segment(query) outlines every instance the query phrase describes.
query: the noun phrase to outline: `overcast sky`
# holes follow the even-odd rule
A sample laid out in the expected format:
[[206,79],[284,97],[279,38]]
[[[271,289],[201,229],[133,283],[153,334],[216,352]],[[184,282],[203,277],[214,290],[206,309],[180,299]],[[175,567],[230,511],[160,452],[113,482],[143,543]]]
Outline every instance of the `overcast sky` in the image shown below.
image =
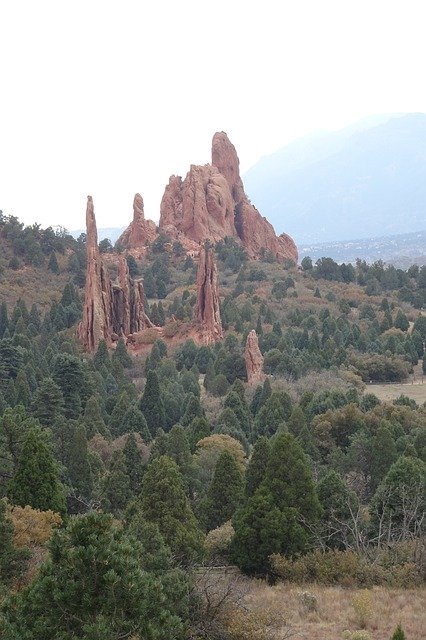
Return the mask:
[[214,131],[225,130],[239,153],[242,171],[290,141],[315,129],[337,129],[370,114],[426,110],[425,62],[426,58],[425,3],[421,0],[264,0],[260,1],[214,0],[119,0],[0,0],[0,208],[28,223],[61,224],[70,229],[83,228],[87,193],[93,195],[98,226],[125,226],[131,220],[133,194],[138,191],[144,196],[146,216],[157,221],[162,193],[171,173],[185,175],[191,163],[209,163],[211,140]]

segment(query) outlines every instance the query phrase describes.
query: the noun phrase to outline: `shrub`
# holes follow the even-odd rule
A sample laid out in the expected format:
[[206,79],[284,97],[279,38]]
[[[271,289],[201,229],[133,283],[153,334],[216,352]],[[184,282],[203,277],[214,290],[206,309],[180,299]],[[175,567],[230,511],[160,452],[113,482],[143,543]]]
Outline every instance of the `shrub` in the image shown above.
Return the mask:
[[355,595],[352,601],[352,605],[354,609],[356,623],[361,629],[365,629],[368,625],[371,620],[373,613],[372,599],[372,595],[371,591],[363,590]]
[[366,631],[359,631],[359,630],[354,632],[346,631],[343,636],[344,640],[371,640],[371,635]]
[[204,541],[204,546],[207,552],[209,559],[214,563],[222,563],[228,560],[228,556],[231,540],[234,534],[234,530],[231,521],[229,520],[216,529],[214,529],[208,533]]
[[170,338],[174,337],[177,333],[179,329],[179,323],[176,321],[171,321],[167,323],[163,329],[163,335],[166,337]]
[[393,634],[391,640],[405,640],[405,634],[401,627],[401,625],[398,625]]

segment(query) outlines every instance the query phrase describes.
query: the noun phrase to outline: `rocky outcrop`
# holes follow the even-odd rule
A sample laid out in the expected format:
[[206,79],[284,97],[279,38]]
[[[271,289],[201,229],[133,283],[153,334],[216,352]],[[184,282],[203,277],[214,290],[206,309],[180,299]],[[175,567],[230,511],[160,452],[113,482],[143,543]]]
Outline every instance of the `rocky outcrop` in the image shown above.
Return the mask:
[[263,382],[266,376],[263,372],[263,363],[264,359],[260,350],[258,342],[258,338],[255,330],[251,330],[247,337],[244,355],[246,366],[248,384],[257,384]]
[[82,320],[79,325],[77,331],[78,337],[88,351],[94,351],[103,338],[109,346],[121,336],[126,337],[145,328],[153,326],[151,322],[144,312],[142,281],[135,281],[130,278],[126,259],[120,254],[118,258],[118,283],[112,284],[107,267],[103,260],[98,247],[96,223],[92,197],[88,196],[86,212],[86,224],[87,234],[86,241],[87,261],[85,295]]
[[201,166],[192,165],[184,181],[178,176],[171,176],[162,200],[160,210],[160,230],[170,237],[181,242],[187,250],[197,249],[206,239],[215,242],[230,236],[240,240],[251,258],[260,258],[266,250],[271,252],[276,259],[282,261],[288,258],[296,262],[298,258],[297,249],[293,241],[284,234],[278,238],[272,226],[250,202],[244,191],[243,185],[239,172],[239,161],[235,148],[223,131],[214,135],[212,145],[212,164]]
[[199,262],[197,276],[197,299],[195,311],[195,321],[197,326],[198,338],[201,343],[208,345],[213,343],[223,338],[223,332],[220,314],[220,310],[217,267],[214,258],[213,249],[205,244],[200,251]]
[[138,193],[134,196],[133,207],[133,220],[119,238],[117,243],[125,249],[137,249],[149,245],[155,240],[157,233],[156,225],[153,221],[145,219],[144,210],[144,204],[142,196]]

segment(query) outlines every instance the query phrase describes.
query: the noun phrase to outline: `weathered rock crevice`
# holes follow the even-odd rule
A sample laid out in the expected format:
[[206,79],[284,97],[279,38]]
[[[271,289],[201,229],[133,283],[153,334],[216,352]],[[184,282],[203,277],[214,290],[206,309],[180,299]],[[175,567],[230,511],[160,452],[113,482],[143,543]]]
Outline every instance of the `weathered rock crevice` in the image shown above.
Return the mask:
[[217,268],[214,259],[213,249],[205,244],[200,251],[199,262],[197,274],[197,300],[195,310],[195,320],[200,342],[207,345],[215,342],[223,338],[223,330],[221,322]]

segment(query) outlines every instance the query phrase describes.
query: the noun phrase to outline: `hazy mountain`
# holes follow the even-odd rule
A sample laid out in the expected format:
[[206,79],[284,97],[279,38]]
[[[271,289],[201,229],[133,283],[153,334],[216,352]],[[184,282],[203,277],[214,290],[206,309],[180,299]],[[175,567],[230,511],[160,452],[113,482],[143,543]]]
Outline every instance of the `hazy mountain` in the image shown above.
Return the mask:
[[391,236],[336,242],[304,244],[298,246],[300,261],[306,256],[310,256],[314,262],[318,259],[324,257],[330,257],[339,263],[346,262],[355,263],[358,257],[370,263],[380,260],[405,269],[413,264],[426,265],[426,231],[405,234]]
[[370,118],[337,132],[320,132],[294,142],[271,155],[263,158],[245,174],[244,179],[247,192],[252,201],[275,227],[278,233],[284,231],[293,236],[297,243],[325,242],[391,235],[426,230],[426,114],[395,114]]
[[[106,238],[110,240],[113,245],[124,230],[125,226],[120,228],[98,228],[98,242]],[[86,233],[86,231],[82,229],[77,230],[73,230],[69,232],[74,238],[78,238],[82,233]]]

